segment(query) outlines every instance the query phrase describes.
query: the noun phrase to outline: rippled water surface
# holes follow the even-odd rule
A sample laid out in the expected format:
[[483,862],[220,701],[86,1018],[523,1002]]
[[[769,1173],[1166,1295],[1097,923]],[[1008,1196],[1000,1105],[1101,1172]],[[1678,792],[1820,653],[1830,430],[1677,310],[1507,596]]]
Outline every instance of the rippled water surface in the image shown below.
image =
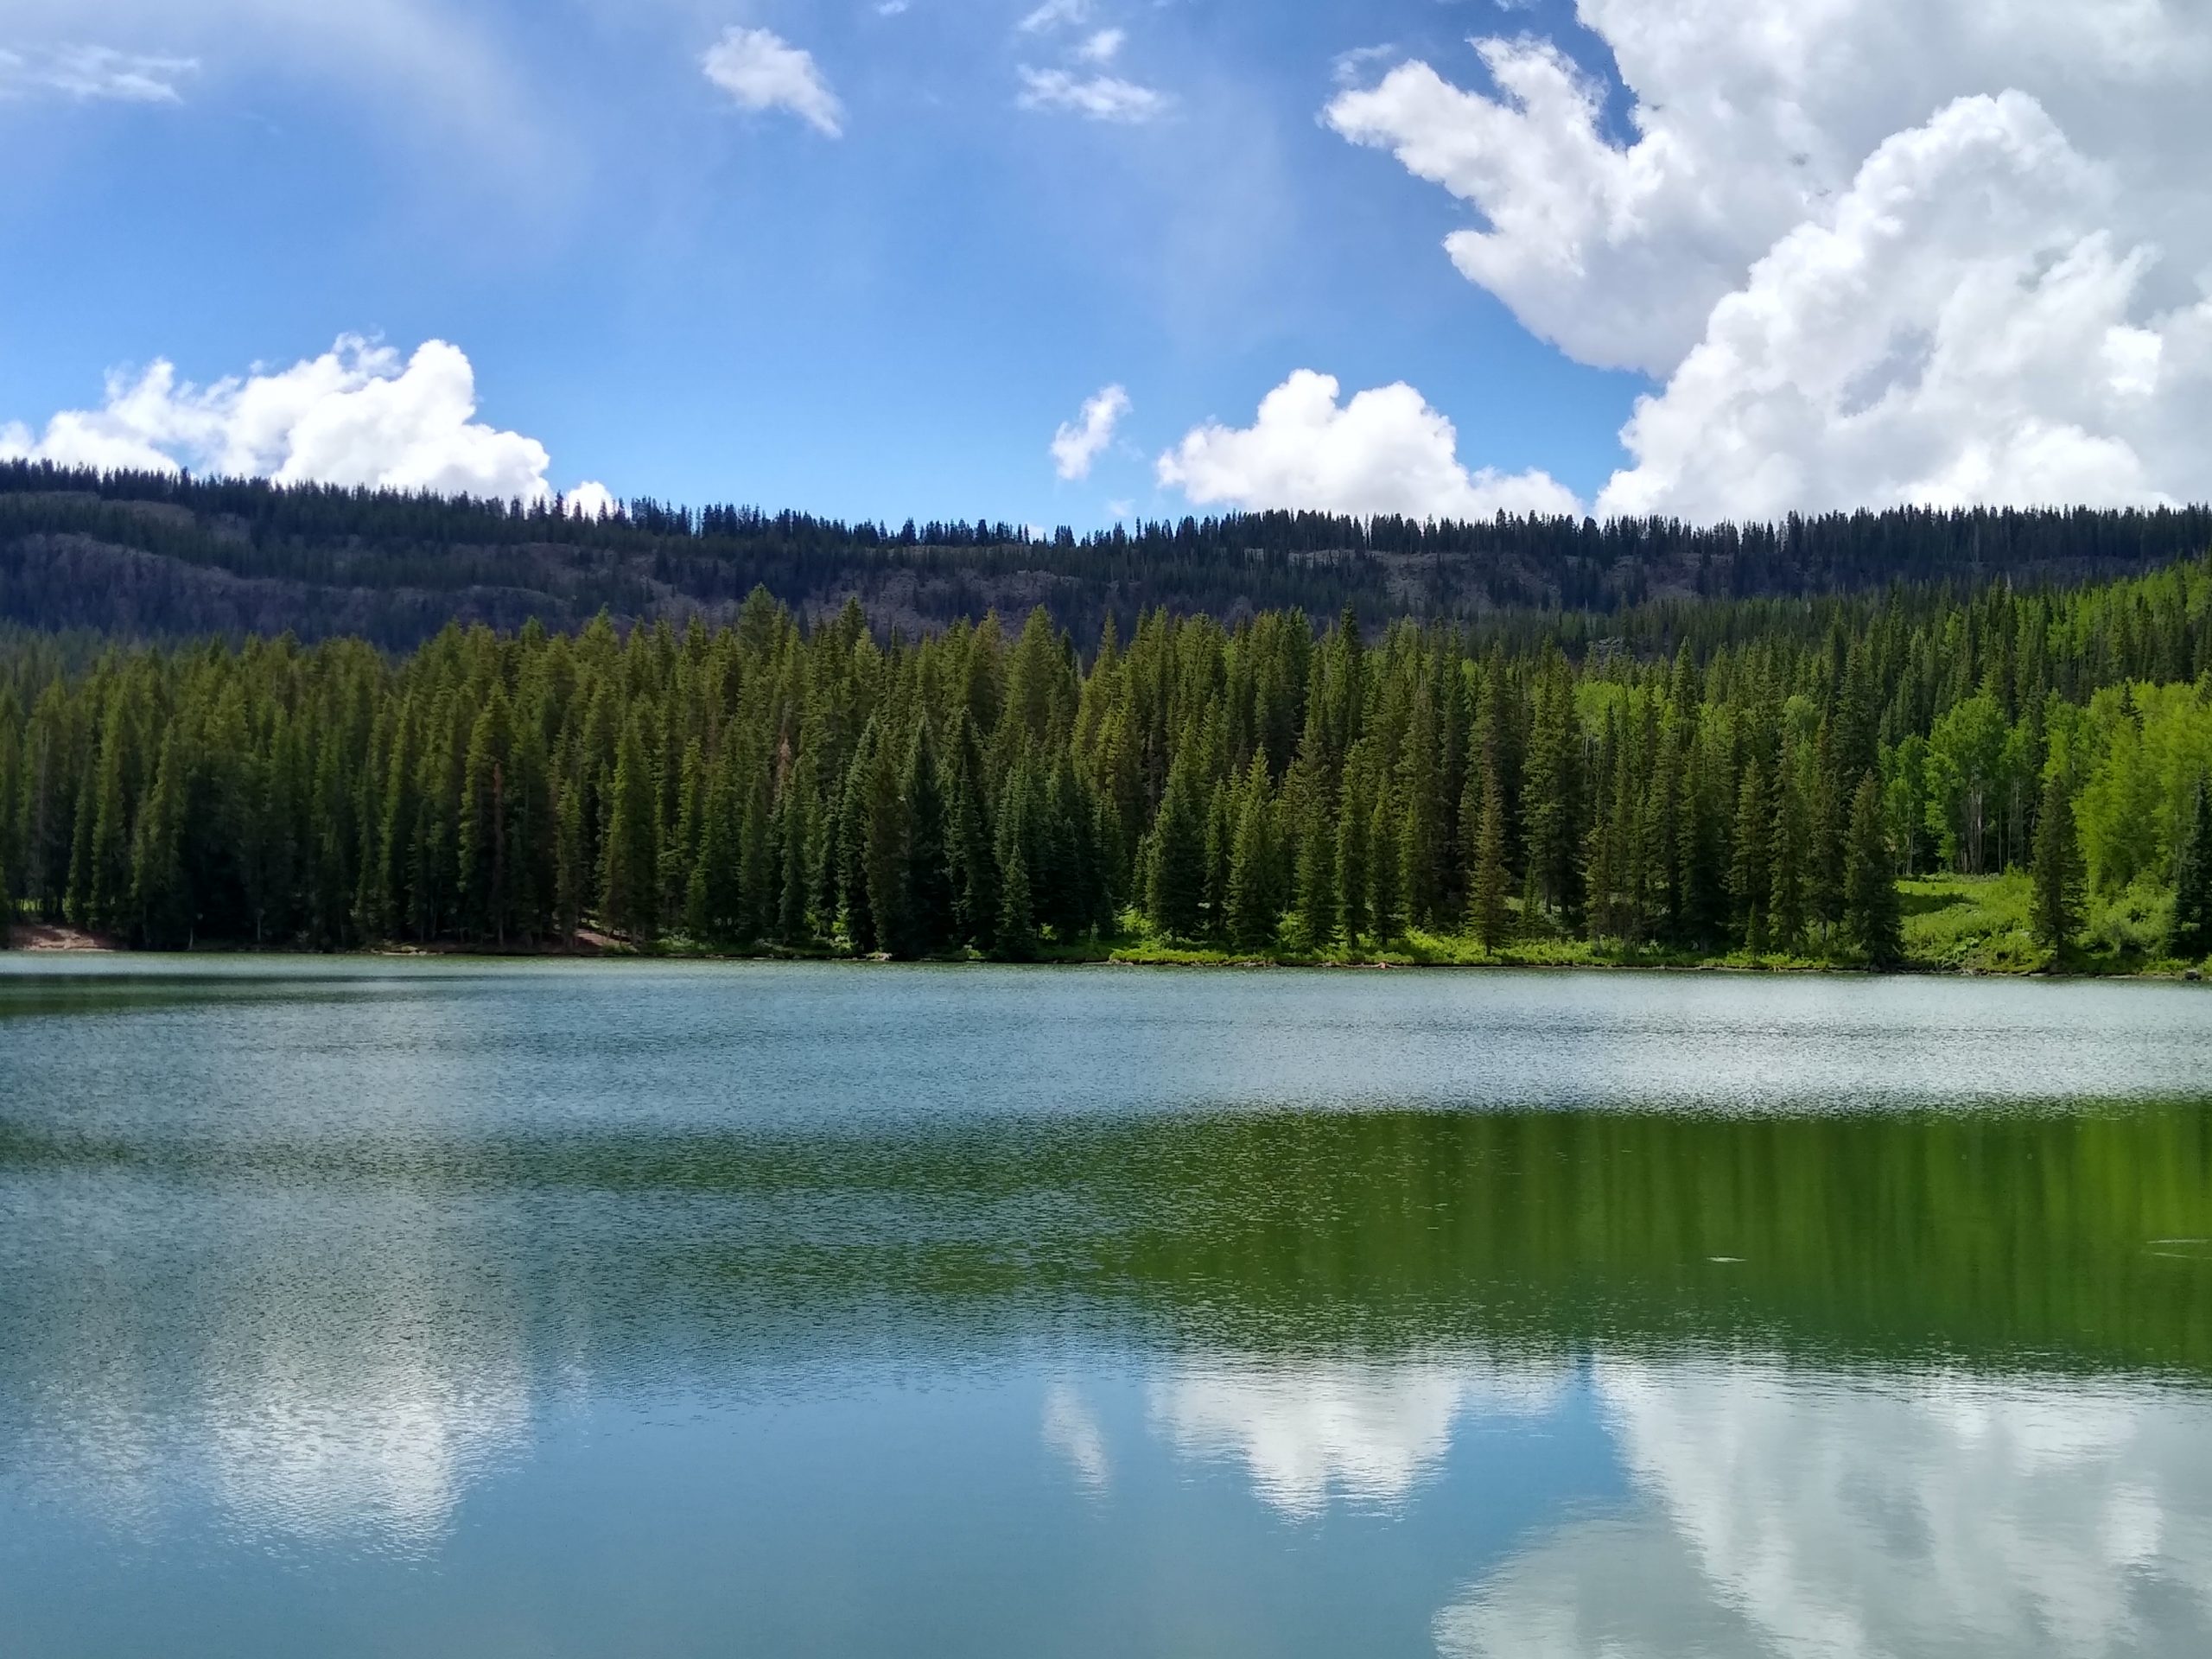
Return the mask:
[[0,1650],[11,1655],[2190,1655],[2212,1654],[2212,992],[2198,987],[1662,976],[0,958]]

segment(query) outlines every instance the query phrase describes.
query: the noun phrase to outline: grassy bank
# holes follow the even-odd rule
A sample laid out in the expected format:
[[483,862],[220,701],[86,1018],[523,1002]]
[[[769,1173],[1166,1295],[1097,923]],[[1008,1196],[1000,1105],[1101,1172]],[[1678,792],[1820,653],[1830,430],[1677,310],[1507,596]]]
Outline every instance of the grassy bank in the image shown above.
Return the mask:
[[[2091,902],[2082,934],[2058,957],[2031,938],[2028,877],[2017,872],[1990,877],[1940,876],[1900,882],[1906,971],[2002,975],[2184,977],[2212,973],[2212,964],[2179,962],[2163,951],[2171,899],[2134,889]],[[1707,955],[1653,948],[1625,950],[1554,931],[1516,938],[1488,950],[1472,936],[1415,931],[1383,949],[1315,948],[1288,938],[1260,953],[1160,938],[1132,911],[1115,936],[1039,945],[1037,959],[1043,963],[1197,966],[1305,966],[1636,967],[1783,972],[1864,971],[1864,964],[1843,950]],[[641,946],[600,934],[586,933],[571,953],[549,946],[508,950],[394,946],[385,954],[647,956],[678,959],[853,960],[852,953],[835,945],[733,953],[706,948],[677,937]],[[73,930],[28,924],[15,930],[14,947],[35,951],[110,949],[110,943]],[[935,960],[976,960],[973,952]]]

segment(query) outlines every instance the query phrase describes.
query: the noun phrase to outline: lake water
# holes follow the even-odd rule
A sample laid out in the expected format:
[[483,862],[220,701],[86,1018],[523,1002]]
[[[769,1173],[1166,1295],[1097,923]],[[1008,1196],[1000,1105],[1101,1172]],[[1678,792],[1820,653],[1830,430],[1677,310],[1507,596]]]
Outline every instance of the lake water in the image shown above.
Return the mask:
[[0,958],[0,1649],[12,1656],[1366,1655],[2179,1655],[2212,1654],[2212,992],[2197,987],[1674,976]]

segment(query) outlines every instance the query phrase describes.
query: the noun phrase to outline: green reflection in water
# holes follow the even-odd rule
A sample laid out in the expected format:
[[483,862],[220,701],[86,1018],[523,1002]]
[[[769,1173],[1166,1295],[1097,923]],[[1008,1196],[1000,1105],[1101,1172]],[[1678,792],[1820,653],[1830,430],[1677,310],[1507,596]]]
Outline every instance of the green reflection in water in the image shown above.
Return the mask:
[[1707,1118],[1605,1112],[1207,1112],[1124,1121],[1004,1120],[868,1136],[595,1130],[420,1138],[258,1135],[249,1142],[154,1141],[0,1125],[0,1174],[75,1169],[390,1193],[395,1200],[512,1199],[535,1205],[548,1253],[584,1214],[596,1218],[561,1261],[562,1281],[620,1322],[654,1314],[778,1348],[889,1318],[982,1332],[1070,1319],[1093,1332],[1262,1350],[1394,1351],[1468,1344],[1519,1351],[1770,1346],[1810,1358],[2212,1371],[2212,1105],[2138,1103],[2066,1111]]

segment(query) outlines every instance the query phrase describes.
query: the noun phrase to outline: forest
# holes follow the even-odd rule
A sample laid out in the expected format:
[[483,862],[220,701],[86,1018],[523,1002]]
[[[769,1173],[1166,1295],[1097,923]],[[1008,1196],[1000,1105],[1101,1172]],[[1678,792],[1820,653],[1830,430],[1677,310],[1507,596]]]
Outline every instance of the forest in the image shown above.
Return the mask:
[[733,506],[688,509],[642,499],[597,518],[574,517],[552,500],[531,505],[162,474],[97,474],[20,461],[0,463],[0,624],[162,639],[293,634],[309,641],[355,636],[388,651],[412,651],[453,620],[512,633],[534,617],[552,632],[577,632],[603,609],[615,623],[730,624],[756,586],[817,624],[856,597],[876,627],[931,632],[995,608],[1011,618],[1039,605],[1088,645],[1111,617],[1127,639],[1147,610],[1209,615],[1230,626],[1269,609],[1332,618],[1350,607],[1373,626],[1405,616],[1449,622],[1512,613],[1603,620],[1657,601],[1868,593],[1897,582],[2064,586],[2139,575],[2212,548],[2212,511],[1896,511],[1706,527],[1660,519],[1504,518],[1466,524],[1302,512],[1239,513],[1116,526],[1081,537],[980,518],[887,525]]
[[1220,956],[1301,959],[1901,963],[1920,914],[2009,893],[2038,965],[2200,963],[2212,947],[2212,561],[2196,558],[2139,577],[2073,588],[1897,584],[1873,596],[1670,602],[1571,627],[1512,615],[1463,622],[1262,611],[1235,623],[1155,607],[1082,644],[1041,607],[1010,627],[994,613],[918,636],[874,627],[856,602],[812,623],[757,588],[726,625],[448,627],[405,654],[350,639],[90,646],[29,633],[0,637],[0,887],[12,912],[141,947],[628,949],[1010,958]]

